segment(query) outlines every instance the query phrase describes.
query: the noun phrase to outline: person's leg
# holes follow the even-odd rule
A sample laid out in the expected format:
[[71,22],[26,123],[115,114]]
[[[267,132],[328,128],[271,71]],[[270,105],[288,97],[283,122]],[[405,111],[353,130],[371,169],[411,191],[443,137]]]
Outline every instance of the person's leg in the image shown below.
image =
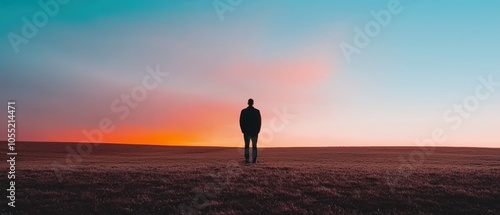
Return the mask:
[[251,139],[252,139],[252,151],[253,163],[256,163],[257,159],[257,145],[258,135],[253,135]]
[[245,149],[244,154],[245,158],[245,162],[248,163],[249,161],[249,149],[250,139],[250,135],[246,134],[244,134]]

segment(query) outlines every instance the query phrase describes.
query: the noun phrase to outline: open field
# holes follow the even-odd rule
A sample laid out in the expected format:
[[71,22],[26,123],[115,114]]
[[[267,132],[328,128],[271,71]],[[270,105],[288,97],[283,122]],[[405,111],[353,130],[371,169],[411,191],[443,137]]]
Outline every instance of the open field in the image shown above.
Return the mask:
[[[243,158],[241,149],[208,147],[169,147],[101,144],[90,148],[82,147],[81,151],[91,149],[88,155],[78,153],[76,144],[48,143],[17,143],[18,153],[16,167],[16,206],[18,214],[241,214],[451,214],[500,214],[500,149],[468,148],[435,148],[432,154],[427,155],[419,148],[362,147],[320,148],[267,148],[259,150],[259,163],[250,165],[241,164]],[[76,153],[67,158],[66,146],[70,146]],[[0,179],[3,189],[8,189],[5,174]],[[4,161],[1,165],[5,172],[9,165]],[[2,211],[6,210],[6,201],[4,196]],[[54,170],[53,161],[60,163]],[[5,156],[5,146],[1,152]]]

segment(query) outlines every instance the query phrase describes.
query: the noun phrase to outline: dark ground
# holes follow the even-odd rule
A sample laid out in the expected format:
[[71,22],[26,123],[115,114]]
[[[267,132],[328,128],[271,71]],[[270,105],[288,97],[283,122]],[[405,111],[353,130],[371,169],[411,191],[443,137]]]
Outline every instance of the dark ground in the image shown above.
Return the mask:
[[[242,164],[241,149],[208,147],[169,147],[102,144],[98,146],[81,147],[78,155],[77,144],[47,143],[17,143],[18,153],[16,167],[16,209],[18,214],[237,214],[500,214],[500,149],[468,148],[435,148],[430,155],[423,148],[391,147],[278,148],[266,148],[259,151],[259,163],[247,166]],[[1,165],[4,170],[0,181],[6,197],[8,163],[4,161]],[[76,151],[71,155],[66,151],[66,145]],[[6,210],[7,200],[4,196],[2,212]],[[87,156],[84,151],[92,149]],[[1,152],[5,156],[5,146]],[[53,167],[52,162],[60,163]]]

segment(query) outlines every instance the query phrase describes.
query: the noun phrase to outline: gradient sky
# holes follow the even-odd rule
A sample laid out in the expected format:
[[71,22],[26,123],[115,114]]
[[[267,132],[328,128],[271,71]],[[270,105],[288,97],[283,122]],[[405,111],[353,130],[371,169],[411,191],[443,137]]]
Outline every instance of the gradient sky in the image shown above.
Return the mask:
[[[11,99],[17,100],[18,140],[51,141],[86,141],[82,131],[96,129],[103,118],[109,118],[115,127],[115,131],[103,135],[103,142],[141,143],[180,145],[243,146],[243,140],[238,123],[239,113],[251,96],[255,101],[255,106],[262,111],[265,134],[261,134],[260,147],[298,146],[409,146],[420,145],[414,141],[430,138],[434,128],[442,128],[449,139],[436,146],[500,147],[500,87],[486,99],[479,101],[479,107],[459,124],[444,120],[443,114],[475,93],[475,89],[481,84],[477,77],[492,75],[493,79],[500,81],[500,12],[500,1],[418,1],[400,0],[402,12],[393,16],[388,26],[382,28],[379,34],[348,63],[339,46],[343,42],[353,44],[356,27],[362,28],[375,19],[369,11],[387,10],[388,1],[313,1],[285,0],[269,1],[259,0],[245,1],[223,14],[224,20],[220,20],[212,1],[131,1],[71,0],[57,11],[27,44],[20,44],[18,54],[14,50],[8,36],[10,32],[22,35],[23,17],[30,19],[43,8],[35,1],[1,1],[0,9],[0,64],[1,68],[0,101],[4,104]],[[146,66],[157,66],[170,75],[142,101],[122,121],[120,113],[111,111],[111,103],[141,84],[143,77],[148,74]],[[276,111],[295,115],[285,125]],[[6,131],[6,122],[0,124],[0,129]]]

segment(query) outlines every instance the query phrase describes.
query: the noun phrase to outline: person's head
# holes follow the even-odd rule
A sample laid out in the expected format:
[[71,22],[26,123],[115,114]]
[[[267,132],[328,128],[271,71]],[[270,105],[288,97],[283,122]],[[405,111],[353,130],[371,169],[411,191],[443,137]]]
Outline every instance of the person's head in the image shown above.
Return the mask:
[[248,105],[251,106],[253,106],[254,102],[254,100],[250,98],[248,101]]

